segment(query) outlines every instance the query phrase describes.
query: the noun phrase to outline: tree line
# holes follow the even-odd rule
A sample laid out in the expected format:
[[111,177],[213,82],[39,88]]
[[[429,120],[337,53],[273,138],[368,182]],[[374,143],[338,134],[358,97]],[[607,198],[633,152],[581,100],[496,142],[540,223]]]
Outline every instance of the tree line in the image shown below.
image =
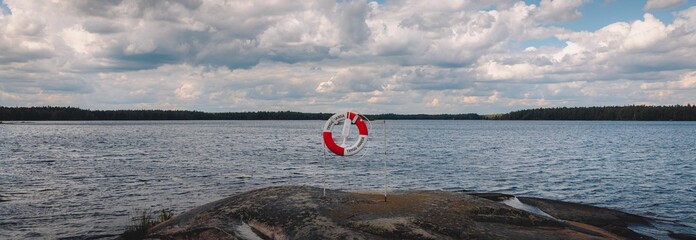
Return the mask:
[[653,106],[640,105],[620,106],[590,107],[573,107],[541,108],[516,111],[504,114],[486,116],[488,119],[501,120],[605,120],[628,121],[696,121],[696,105],[689,105]]
[[[307,113],[288,111],[228,112],[212,113],[197,111],[169,110],[88,110],[72,107],[0,107],[0,121],[81,121],[104,120],[326,120],[334,113]],[[365,116],[372,120],[378,119],[391,120],[409,119],[418,120],[586,120],[653,121],[696,121],[696,105],[687,105],[655,106],[635,105],[627,106],[539,108],[516,111],[504,114],[486,115],[480,115],[475,113],[455,114],[369,114]]]
[[[217,113],[211,113],[196,111],[168,110],[88,110],[72,107],[53,107],[49,106],[41,107],[0,107],[0,121],[82,121],[105,120],[326,120],[334,113],[307,113],[288,111],[229,112]],[[420,114],[385,114],[365,115],[370,119],[385,119],[389,120],[402,119],[445,119],[468,120],[476,120],[485,119],[481,115],[470,113],[468,114],[438,114],[434,115]]]
[[282,111],[274,112],[270,111],[210,113],[198,111],[168,110],[88,110],[72,107],[0,107],[0,121],[82,121],[105,120],[301,120],[326,119],[332,115],[328,113],[306,113],[286,111]]

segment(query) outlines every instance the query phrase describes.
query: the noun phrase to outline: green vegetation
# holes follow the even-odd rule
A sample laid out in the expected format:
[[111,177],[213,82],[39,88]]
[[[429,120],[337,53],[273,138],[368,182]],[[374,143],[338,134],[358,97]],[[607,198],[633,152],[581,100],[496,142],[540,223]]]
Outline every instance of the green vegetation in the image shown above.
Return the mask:
[[120,235],[120,239],[144,239],[147,235],[148,230],[152,227],[160,223],[170,219],[173,215],[171,211],[167,209],[162,209],[162,210],[153,212],[149,212],[145,210],[141,211],[138,216],[131,218],[132,224],[128,226],[126,231]]
[[486,118],[478,114],[473,113],[461,114],[396,114],[390,113],[388,114],[365,115],[371,120],[375,119],[384,120],[397,120],[401,119],[406,120],[406,119],[411,120],[482,120]]
[[163,110],[87,110],[71,107],[0,107],[0,120],[5,121],[80,121],[103,120],[299,120],[326,119],[330,117],[331,113],[305,113],[285,111],[279,112],[269,112],[265,111],[253,112],[241,112],[209,113],[197,111]]
[[[326,120],[334,113],[306,113],[286,111],[276,111],[208,113],[197,111],[163,110],[87,110],[71,107],[0,107],[0,121],[80,121],[103,120]],[[408,119],[427,120],[441,119],[446,120],[584,120],[625,120],[668,121],[696,121],[696,105],[687,105],[657,106],[634,105],[628,106],[542,108],[523,110],[502,114],[479,115],[474,113],[460,114],[380,114],[366,115],[369,119],[390,120]]]
[[[96,110],[87,110],[71,107],[0,107],[0,120],[5,121],[80,121],[103,120],[326,120],[334,113],[306,113],[286,111],[270,112],[271,111],[210,113],[195,111],[165,110],[110,110],[106,111]],[[470,119],[483,119],[483,117],[477,114],[470,113],[468,114],[440,114],[436,115],[416,114],[390,114],[368,115],[366,116],[371,119],[385,119],[389,120],[398,119],[455,119],[459,120]]]
[[659,106],[632,105],[628,106],[587,107],[577,107],[569,108],[565,107],[559,108],[543,108],[515,111],[506,114],[494,115],[488,116],[488,119],[499,120],[607,120],[630,121],[696,121],[696,105],[687,105]]

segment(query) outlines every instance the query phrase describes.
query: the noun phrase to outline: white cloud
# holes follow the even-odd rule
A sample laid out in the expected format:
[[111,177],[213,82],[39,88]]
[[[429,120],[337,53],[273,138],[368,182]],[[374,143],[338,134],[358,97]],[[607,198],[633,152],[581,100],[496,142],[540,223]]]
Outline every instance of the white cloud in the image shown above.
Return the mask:
[[6,63],[23,62],[50,57],[53,53],[53,45],[47,37],[45,21],[36,20],[25,11],[17,10],[11,15],[4,16],[0,14],[0,44],[0,64]]
[[334,91],[335,87],[335,85],[332,80],[333,80],[333,78],[325,82],[321,82],[318,86],[317,85],[316,92],[321,93],[325,93]]
[[175,90],[176,95],[180,98],[187,100],[189,100],[197,98],[201,93],[200,91],[197,91],[193,85],[189,83],[185,83]]
[[[96,109],[137,108],[195,109],[212,111],[267,110],[332,111],[337,108],[366,109],[376,112],[500,112],[533,106],[628,104],[643,102],[672,104],[696,101],[692,90],[696,58],[696,6],[676,13],[674,22],[663,22],[649,14],[629,22],[615,22],[595,31],[573,31],[560,27],[564,22],[583,21],[580,9],[588,0],[558,1],[542,0],[538,6],[514,0],[480,1],[449,1],[436,4],[413,0],[377,2],[356,1],[308,1],[198,0],[164,1],[8,1],[13,14],[0,16],[0,105],[49,105],[62,104]],[[523,45],[528,40],[550,39],[561,40],[561,45]]]
[[664,25],[660,21],[650,14],[646,13],[644,16],[645,21],[636,21],[631,24],[630,29],[623,46],[626,50],[641,49],[647,49],[652,47],[656,44],[666,39],[669,33]]
[[431,102],[430,100],[430,102],[426,104],[426,106],[431,107],[438,107],[436,106],[440,105],[439,100],[437,98],[433,98]]
[[654,82],[642,83],[640,86],[641,89],[649,91],[670,90],[679,90],[696,89],[696,71],[691,71],[693,72],[688,72],[681,75],[679,79],[670,81],[660,82]]
[[485,76],[485,79],[497,80],[514,79],[533,79],[540,75],[536,71],[540,67],[532,65],[528,63],[509,64],[501,64],[495,61],[491,61],[481,65],[479,68],[480,73]]
[[643,8],[645,10],[657,10],[662,9],[669,8],[683,4],[687,2],[686,0],[648,0]]
[[70,28],[63,29],[61,36],[66,44],[78,53],[82,54],[86,54],[93,53],[99,50],[99,48],[94,46],[93,45],[97,39],[97,35],[85,31],[80,25],[76,25]]
[[683,89],[695,89],[696,87],[696,71],[694,71],[683,75],[680,81],[676,84],[676,88]]
[[587,0],[541,0],[540,5],[534,12],[536,18],[544,22],[564,22],[575,21],[581,18],[582,14],[577,10],[581,5],[587,2]]

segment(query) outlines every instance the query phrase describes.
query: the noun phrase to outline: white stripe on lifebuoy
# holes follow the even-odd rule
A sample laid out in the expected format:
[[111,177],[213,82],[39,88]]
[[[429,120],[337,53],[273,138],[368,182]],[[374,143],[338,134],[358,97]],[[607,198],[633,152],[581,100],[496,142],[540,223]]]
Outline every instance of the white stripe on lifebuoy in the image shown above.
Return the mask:
[[[325,147],[334,153],[341,156],[348,156],[353,155],[357,153],[363,149],[367,142],[368,130],[365,119],[364,119],[358,114],[354,112],[346,112],[344,113],[338,113],[329,118],[325,124],[323,128],[323,138]],[[357,141],[351,145],[345,148],[335,143],[332,134],[332,130],[334,126],[342,121],[349,121],[357,126],[359,133],[359,137]]]

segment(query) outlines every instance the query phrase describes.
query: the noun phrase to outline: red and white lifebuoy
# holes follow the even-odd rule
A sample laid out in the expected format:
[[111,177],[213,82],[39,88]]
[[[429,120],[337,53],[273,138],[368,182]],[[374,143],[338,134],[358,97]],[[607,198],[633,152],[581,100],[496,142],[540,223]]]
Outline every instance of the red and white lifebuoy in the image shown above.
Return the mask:
[[[325,124],[323,128],[323,138],[325,146],[331,151],[336,154],[342,156],[348,156],[353,155],[359,152],[366,145],[368,133],[368,129],[365,120],[358,114],[354,112],[346,112],[344,113],[338,113],[329,118]],[[344,148],[336,143],[333,139],[332,132],[333,127],[342,121],[349,121],[357,126],[359,134],[359,137],[356,142],[349,146]]]

